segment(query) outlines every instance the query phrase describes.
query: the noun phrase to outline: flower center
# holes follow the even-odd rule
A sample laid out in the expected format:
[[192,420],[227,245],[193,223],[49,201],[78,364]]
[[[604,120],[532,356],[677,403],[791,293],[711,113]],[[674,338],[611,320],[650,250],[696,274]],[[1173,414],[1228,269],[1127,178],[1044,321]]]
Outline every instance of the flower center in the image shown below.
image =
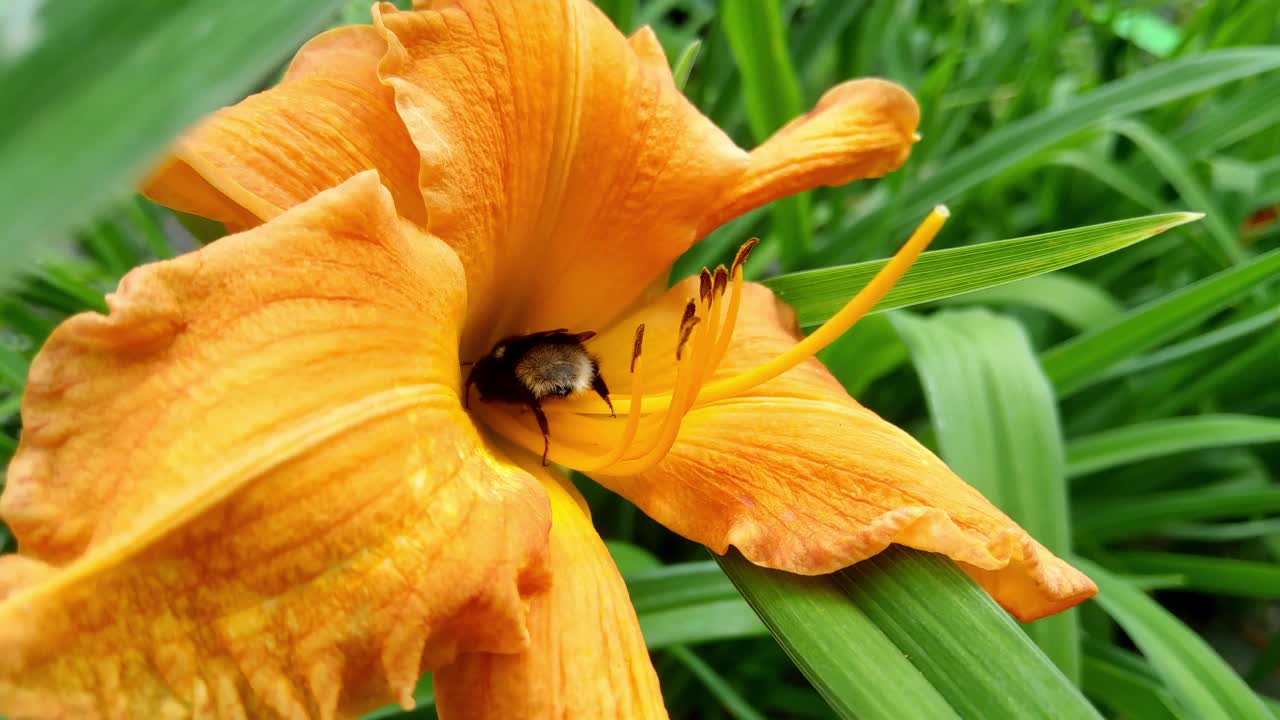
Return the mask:
[[[636,327],[629,370],[632,377],[629,399],[615,398],[614,409],[626,419],[620,430],[598,399],[574,398],[545,403],[552,434],[548,458],[558,463],[587,473],[606,469],[609,475],[637,475],[658,464],[674,444],[683,418],[695,407],[737,396],[786,372],[830,344],[873,308],[896,284],[940,230],[949,215],[945,206],[936,206],[891,260],[839,312],[808,336],[771,360],[728,377],[709,381],[728,350],[741,304],[744,263],[758,240],[750,240],[739,249],[730,269],[720,266],[713,272],[703,269],[699,284],[699,297],[687,299],[677,330],[675,347],[676,377],[671,390],[646,394],[644,324]],[[512,415],[498,411],[485,414],[493,428],[528,447],[542,447],[541,434]]]

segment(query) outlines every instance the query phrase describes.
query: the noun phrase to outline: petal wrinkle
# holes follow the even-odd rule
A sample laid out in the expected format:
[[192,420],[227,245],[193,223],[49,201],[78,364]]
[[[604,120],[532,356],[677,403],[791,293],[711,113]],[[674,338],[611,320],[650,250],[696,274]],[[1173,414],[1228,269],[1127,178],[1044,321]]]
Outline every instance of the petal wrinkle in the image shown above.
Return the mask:
[[180,139],[173,152],[144,184],[143,192],[155,201],[178,210],[224,222],[233,232],[256,225],[365,170],[376,169],[392,194],[399,214],[422,226],[427,220],[419,191],[417,154],[394,108],[393,92],[378,81],[376,69],[386,44],[370,25],[335,28],[314,38],[298,52],[281,84],[214,113]]
[[430,11],[403,14],[383,4],[375,24],[385,32],[388,52],[378,71],[396,94],[396,105],[422,160],[421,183],[432,231],[456,250],[466,266],[471,299],[464,355],[474,357],[502,335],[560,327],[600,328],[632,303],[691,245],[710,203],[734,184],[747,166],[747,156],[677,91],[668,65],[651,31],[641,30],[627,40],[592,3],[575,0],[515,3],[460,0],[433,5]]
[[0,557],[0,714],[18,717],[351,717],[388,700],[405,682],[466,652],[516,652],[529,645],[526,618],[528,599],[545,589],[550,510],[546,493],[526,472],[498,458],[459,406],[457,343],[466,300],[462,268],[450,248],[401,219],[375,173],[365,172],[253,229],[179,258],[135,269],[109,299],[110,315],[77,315],[58,328],[34,360],[22,410],[25,429],[0,502],[0,512],[18,539],[20,555]]

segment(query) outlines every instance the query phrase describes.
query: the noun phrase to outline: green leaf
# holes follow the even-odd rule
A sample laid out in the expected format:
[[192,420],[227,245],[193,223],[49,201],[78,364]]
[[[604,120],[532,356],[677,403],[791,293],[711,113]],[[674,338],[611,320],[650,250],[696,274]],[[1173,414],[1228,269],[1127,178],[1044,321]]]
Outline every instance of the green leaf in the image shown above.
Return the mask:
[[1034,645],[1011,618],[951,562],[943,557],[895,547],[829,577],[803,577],[755,567],[733,550],[719,562],[793,659],[842,717],[946,717],[1021,718],[1029,717],[1096,718],[1097,714],[1059,670]]
[[678,57],[673,67],[673,76],[676,87],[683,91],[687,83],[702,45],[701,40],[694,40],[687,45]]
[[[1136,218],[1024,237],[923,253],[910,270],[872,311],[878,312],[946,298],[968,292],[996,286],[1070,266],[1128,246],[1200,217],[1191,213],[1172,213]],[[763,282],[795,310],[801,327],[817,326],[834,314],[886,264],[887,259],[776,276]]]
[[661,649],[674,644],[695,645],[701,643],[765,635],[766,630],[755,613],[742,600],[739,596],[728,599],[638,613],[639,623],[649,649]]
[[[923,320],[902,312],[891,319],[909,348],[924,387],[940,453],[950,467],[1058,556],[1069,556],[1071,547],[1062,437],[1055,397],[1022,327],[1014,321],[983,310],[943,311]],[[1079,629],[1073,610],[1027,625],[1027,632],[1070,679],[1079,680]]]
[[[1106,118],[1121,116],[1174,101],[1223,84],[1280,67],[1280,48],[1251,47],[1226,49],[1187,56],[1134,73],[987,133],[980,139],[954,154],[936,172],[910,184],[892,199],[892,208],[898,227],[924,215],[936,203],[954,201],[969,189],[1010,169],[1042,150]],[[842,237],[862,237],[880,220],[878,211],[888,206],[889,198],[884,197],[856,220],[842,226],[837,234]],[[848,261],[856,250],[851,243],[836,252],[836,258]]]
[[[911,661],[962,717],[995,720],[1001,718],[1098,718],[1097,713],[1059,669],[1031,642],[1018,624],[952,562],[941,556],[891,545],[886,551],[837,573],[835,577],[852,601]],[[903,717],[933,717],[923,711]]]
[[662,566],[627,574],[628,589],[648,646],[653,650],[676,644],[695,644],[709,641],[762,635],[767,631],[756,616],[744,602],[730,581],[713,561]]
[[1,11],[10,39],[0,55],[0,96],[8,103],[21,99],[22,110],[0,113],[0,177],[13,181],[0,195],[0,217],[5,218],[0,244],[8,273],[36,250],[58,240],[110,200],[124,195],[159,153],[182,130],[208,111],[236,100],[280,64],[306,38],[321,28],[341,4],[340,0],[283,0],[267,3],[244,0],[135,1],[81,0],[74,2],[11,3]]
[[1162,678],[1172,693],[1192,716],[1203,718],[1231,718],[1235,720],[1270,720],[1271,716],[1266,707],[1237,674],[1195,633],[1157,603],[1121,579],[1088,561],[1076,560],[1077,564],[1099,584],[1100,592],[1095,600],[1125,630]]
[[1086,330],[1105,323],[1123,313],[1123,307],[1105,291],[1088,281],[1063,273],[1056,272],[1031,277],[1015,282],[991,287],[943,299],[943,304],[1009,304],[1044,310],[1078,330]]
[[1067,447],[1068,477],[1076,477],[1121,465],[1192,450],[1263,443],[1280,442],[1280,419],[1239,415],[1201,415],[1192,417],[1166,419],[1111,429],[1074,440]]
[[1280,511],[1280,488],[1246,489],[1235,487],[1209,487],[1147,494],[1135,501],[1121,502],[1111,499],[1096,501],[1082,501],[1076,504],[1073,515],[1074,534],[1077,539],[1096,543],[1120,537],[1146,534],[1164,527],[1188,521],[1226,518]]
[[[832,578],[800,576],[753,566],[734,549],[718,561],[796,665],[841,718],[898,720],[905,717],[958,718],[956,712],[912,663],[859,607],[852,603]],[[967,675],[963,667],[956,666],[957,675]]]
[[752,707],[737,691],[733,686],[722,677],[709,665],[685,646],[675,645],[666,649],[668,653],[674,657],[700,681],[730,715],[737,720],[764,720],[764,715]]
[[1058,345],[1042,354],[1042,364],[1061,396],[1067,395],[1087,385],[1092,376],[1131,356],[1143,351],[1188,329],[1237,300],[1254,288],[1271,279],[1280,271],[1280,249],[1257,257],[1245,264],[1222,271],[1182,290],[1166,295],[1137,308],[1108,324]]
[[1146,720],[1176,720],[1182,715],[1176,700],[1144,660],[1132,654],[1099,642],[1090,642],[1086,638],[1082,686],[1087,695],[1098,699],[1124,717]]
[[1280,305],[1271,309],[1191,338],[1183,342],[1166,347],[1143,356],[1136,357],[1114,366],[1097,377],[1095,381],[1102,381],[1125,375],[1137,374],[1223,345],[1232,341],[1267,328],[1273,327],[1280,318]]
[[1258,598],[1272,600],[1280,598],[1280,565],[1232,558],[1149,551],[1108,552],[1105,559],[1110,567],[1131,573],[1176,575],[1182,578],[1181,588],[1200,592]]
[[[804,111],[799,79],[791,63],[779,0],[720,0],[721,22],[741,75],[751,129],[756,141],[763,142],[775,131]],[[771,206],[774,226],[780,237],[780,256],[785,269],[795,269],[812,247],[813,235],[810,198],[806,192],[776,202]]]
[[1129,138],[1142,150],[1165,179],[1176,189],[1183,204],[1205,215],[1204,224],[1216,244],[1208,252],[1224,265],[1239,264],[1246,258],[1237,232],[1228,226],[1226,214],[1191,170],[1189,160],[1170,142],[1145,124],[1134,120],[1126,120],[1113,123],[1112,128]]

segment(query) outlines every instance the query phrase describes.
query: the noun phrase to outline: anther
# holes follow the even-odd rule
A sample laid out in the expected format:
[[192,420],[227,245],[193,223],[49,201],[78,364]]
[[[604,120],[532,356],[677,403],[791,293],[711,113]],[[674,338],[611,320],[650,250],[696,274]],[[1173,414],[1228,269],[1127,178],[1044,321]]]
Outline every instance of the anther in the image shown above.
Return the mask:
[[635,331],[633,345],[633,352],[630,364],[630,373],[635,374],[637,360],[641,357],[645,329],[645,325],[642,323],[637,326]]
[[699,296],[701,301],[705,303],[709,297],[712,287],[712,277],[710,271],[704,266],[701,271],[699,278]]
[[735,273],[739,271],[748,258],[753,248],[760,243],[759,238],[751,238],[740,246],[736,254],[731,267],[731,272]]
[[682,327],[678,345],[676,351],[676,358],[679,362],[682,358],[683,351],[693,331],[700,322],[700,318],[693,316],[689,321],[682,321]]
[[728,282],[728,270],[722,263],[714,270],[713,283],[713,293],[717,296],[722,296],[726,290]]

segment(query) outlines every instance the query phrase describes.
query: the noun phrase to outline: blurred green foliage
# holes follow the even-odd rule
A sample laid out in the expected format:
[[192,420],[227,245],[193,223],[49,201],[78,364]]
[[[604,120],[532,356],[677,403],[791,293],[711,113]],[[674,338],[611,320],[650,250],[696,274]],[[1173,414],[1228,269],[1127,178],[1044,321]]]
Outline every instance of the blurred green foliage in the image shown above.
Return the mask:
[[[764,237],[754,270],[776,287],[813,325],[866,276],[863,268],[797,273],[886,256],[932,203],[948,202],[954,215],[938,246],[964,246],[1178,210],[1205,212],[1205,220],[1071,268],[958,297],[960,266],[939,265],[944,291],[919,295],[930,303],[871,317],[822,355],[832,370],[863,402],[933,445],[957,470],[1062,555],[1079,557],[1104,592],[1077,612],[1025,628],[1045,654],[947,562],[900,550],[827,578],[800,581],[725,558],[729,578],[701,549],[665,531],[623,501],[584,483],[597,523],[629,580],[673,718],[902,717],[904,688],[914,688],[915,710],[988,718],[1037,716],[1051,706],[1059,717],[1268,717],[1280,692],[1280,428],[1280,289],[1274,281],[1280,271],[1280,26],[1280,2],[1225,0],[1167,3],[799,0],[600,0],[624,30],[651,24],[687,76],[686,95],[742,145],[748,148],[835,82],[875,74],[910,87],[922,106],[921,141],[905,168],[882,181],[827,189],[732,222],[689,253],[674,275],[726,260],[745,237]],[[30,358],[53,327],[72,312],[103,309],[102,296],[130,267],[195,246],[168,212],[132,198],[100,212],[76,232],[73,249],[28,268],[0,297],[0,452],[11,453],[19,432],[18,404]],[[997,279],[1018,273],[971,261],[967,270]],[[1061,234],[1028,257],[1038,262],[1072,236]],[[354,2],[331,21],[355,21],[364,11]]]

